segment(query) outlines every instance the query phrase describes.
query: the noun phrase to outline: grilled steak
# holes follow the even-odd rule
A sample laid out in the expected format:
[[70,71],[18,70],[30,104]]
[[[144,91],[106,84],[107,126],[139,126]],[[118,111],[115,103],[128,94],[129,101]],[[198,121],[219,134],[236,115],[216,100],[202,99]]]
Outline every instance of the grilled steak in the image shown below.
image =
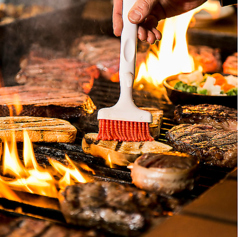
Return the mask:
[[220,54],[219,49],[214,49],[207,46],[198,45],[196,46],[189,45],[188,47],[189,53],[193,58],[196,66],[197,65],[201,65],[203,68],[203,72],[217,72],[221,70],[221,58]]
[[64,215],[67,222],[75,225],[79,225],[89,227],[101,228],[113,233],[126,236],[138,235],[138,232],[144,229],[149,222],[151,215],[150,211],[157,212],[157,214],[161,212],[161,206],[158,204],[156,195],[147,193],[130,186],[123,185],[115,183],[99,182],[95,182],[93,183],[87,183],[69,186],[61,193],[60,200],[61,210]]
[[226,106],[216,105],[203,104],[199,105],[186,105],[182,106],[180,105],[176,106],[174,113],[175,121],[181,124],[184,123],[195,124],[193,123],[202,124],[207,124],[219,129],[230,130],[237,130],[237,110],[232,108],[224,107]]
[[[71,55],[81,60],[92,64],[97,66],[101,73],[104,78],[110,80],[115,81],[119,81],[118,73],[119,69],[120,55],[120,40],[113,37],[102,36],[92,35],[86,35],[82,37],[77,39],[76,39],[71,49]],[[146,58],[147,53],[137,52],[137,66]]]
[[238,66],[237,59],[238,55],[237,52],[232,55],[228,56],[227,58],[223,64],[223,73],[228,74],[236,75],[237,77],[238,73]]
[[166,133],[166,137],[171,145],[177,150],[183,152],[199,157],[201,161],[206,164],[218,166],[231,168],[235,166],[237,162],[237,131],[235,130],[225,131],[221,129],[217,129],[214,127],[209,125],[199,124],[189,125],[191,124],[181,124],[174,127]]
[[30,86],[39,86],[55,88],[69,89],[78,91],[82,90],[86,93],[89,93],[93,85],[94,79],[99,77],[99,72],[95,65],[90,64],[85,62],[81,62],[80,60],[72,58],[61,58],[51,59],[41,58],[41,60],[38,58],[36,61],[32,60],[32,64],[28,64],[22,68],[16,76],[16,82],[20,84],[24,84]]
[[[79,118],[82,114],[86,116],[88,113],[92,113],[96,108],[89,96],[82,92],[71,90],[53,88],[49,87],[31,86],[23,85],[25,86],[4,87],[0,88],[0,117],[12,115],[29,116],[42,117],[46,117],[59,118],[68,120],[72,118]],[[18,102],[22,105],[22,110],[17,114],[14,105]]]

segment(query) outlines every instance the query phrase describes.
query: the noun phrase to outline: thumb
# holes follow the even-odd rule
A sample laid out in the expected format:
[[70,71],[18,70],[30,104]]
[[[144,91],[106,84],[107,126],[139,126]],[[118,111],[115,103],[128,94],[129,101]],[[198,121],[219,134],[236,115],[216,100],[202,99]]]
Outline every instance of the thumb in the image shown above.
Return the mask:
[[131,22],[135,24],[138,24],[144,21],[146,17],[150,14],[156,1],[157,0],[137,0],[136,2],[131,9],[128,14],[128,17]]

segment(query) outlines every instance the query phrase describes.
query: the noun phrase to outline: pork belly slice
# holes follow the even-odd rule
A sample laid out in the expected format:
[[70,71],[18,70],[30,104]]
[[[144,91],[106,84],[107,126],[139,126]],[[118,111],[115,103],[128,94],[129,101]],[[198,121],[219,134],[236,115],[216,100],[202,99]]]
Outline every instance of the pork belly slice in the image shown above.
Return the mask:
[[225,106],[217,105],[205,104],[202,104],[198,105],[186,105],[182,106],[180,105],[176,106],[174,113],[175,121],[180,124],[184,123],[195,124],[193,123],[202,124],[207,124],[219,129],[230,130],[237,130],[237,110],[233,108],[230,108]]
[[64,191],[61,194],[59,199],[60,201],[61,210],[67,222],[73,224],[93,228],[91,227],[102,229],[112,233],[127,236],[138,236],[139,233],[146,228],[146,225],[150,223],[151,211],[160,213],[162,210],[160,205],[157,200],[157,195],[143,191],[130,186],[115,183],[101,182],[95,182],[93,183],[84,183],[66,187]]
[[235,130],[226,131],[221,129],[218,129],[214,127],[209,125],[197,124],[192,125],[188,124],[182,124],[172,128],[166,133],[166,137],[168,140],[171,146],[173,146],[177,151],[184,152],[197,157],[200,158],[200,161],[206,164],[216,166],[232,168],[236,166],[237,162],[237,131]]

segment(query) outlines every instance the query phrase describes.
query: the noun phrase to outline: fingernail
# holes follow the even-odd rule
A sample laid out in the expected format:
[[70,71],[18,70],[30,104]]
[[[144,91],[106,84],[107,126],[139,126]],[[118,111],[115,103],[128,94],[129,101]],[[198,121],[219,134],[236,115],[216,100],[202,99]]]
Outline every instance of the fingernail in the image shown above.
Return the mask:
[[142,19],[142,14],[138,11],[136,10],[134,10],[129,13],[129,18],[132,22],[136,22],[140,21],[141,17]]

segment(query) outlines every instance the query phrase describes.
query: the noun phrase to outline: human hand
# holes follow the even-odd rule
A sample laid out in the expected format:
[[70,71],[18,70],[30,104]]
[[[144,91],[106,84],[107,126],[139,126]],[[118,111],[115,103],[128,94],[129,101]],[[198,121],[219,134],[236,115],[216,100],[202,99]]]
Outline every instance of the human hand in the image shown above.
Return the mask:
[[[193,9],[203,4],[207,0],[137,0],[136,2],[130,11],[128,17],[131,23],[138,24],[138,38],[142,41],[146,41],[152,44],[157,40],[161,40],[161,34],[156,28],[159,21],[166,18],[178,15]],[[123,0],[114,0],[113,15],[113,28],[115,36],[120,36],[122,31],[123,26],[122,15],[122,4]],[[124,0],[129,1],[131,0]]]

